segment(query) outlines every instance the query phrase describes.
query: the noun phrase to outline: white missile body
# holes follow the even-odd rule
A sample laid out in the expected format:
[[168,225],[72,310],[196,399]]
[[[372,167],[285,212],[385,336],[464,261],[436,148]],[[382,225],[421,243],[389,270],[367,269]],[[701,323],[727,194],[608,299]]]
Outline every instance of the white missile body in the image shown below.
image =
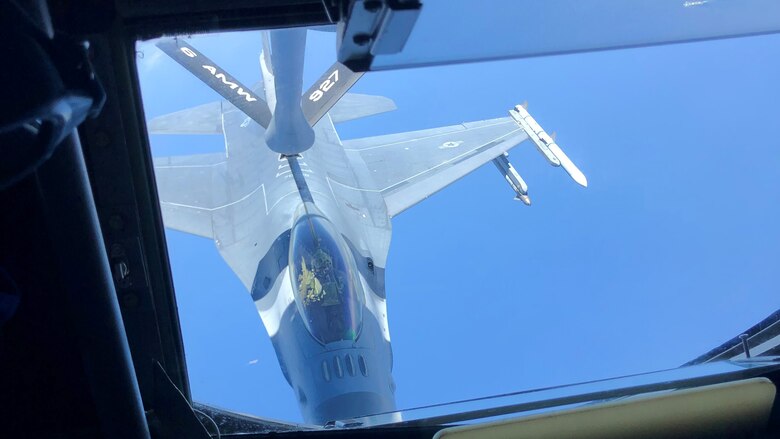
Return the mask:
[[553,138],[547,134],[522,105],[517,105],[514,109],[509,110],[509,114],[514,120],[526,133],[540,152],[552,166],[559,166],[563,168],[575,182],[587,188],[587,178],[568,157],[555,142]]
[[515,199],[521,201],[526,205],[531,205],[530,197],[528,195],[528,187],[527,185],[508,160],[508,153],[505,152],[493,160],[493,162],[502,174],[509,185],[515,191],[516,195]]

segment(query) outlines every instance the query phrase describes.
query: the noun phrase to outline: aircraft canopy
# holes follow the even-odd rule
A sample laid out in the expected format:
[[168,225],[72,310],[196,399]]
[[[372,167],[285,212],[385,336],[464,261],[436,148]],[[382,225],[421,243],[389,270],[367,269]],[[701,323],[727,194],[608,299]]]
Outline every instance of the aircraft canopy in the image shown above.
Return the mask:
[[307,328],[315,339],[324,344],[342,340],[357,340],[362,324],[362,292],[357,286],[356,272],[353,259],[330,223],[322,217],[315,215],[305,215],[297,221],[292,230],[291,240],[290,263],[293,287],[295,291],[297,305]]

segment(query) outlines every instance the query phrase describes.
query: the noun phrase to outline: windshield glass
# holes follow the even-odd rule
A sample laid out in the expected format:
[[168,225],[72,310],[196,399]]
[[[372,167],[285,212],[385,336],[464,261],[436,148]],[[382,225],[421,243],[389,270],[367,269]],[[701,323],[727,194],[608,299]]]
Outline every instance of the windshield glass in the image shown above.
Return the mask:
[[[776,132],[780,84],[780,34],[612,51],[366,73],[315,127],[315,147],[300,154],[300,169],[316,204],[332,199],[332,210],[353,221],[294,216],[302,201],[286,161],[264,145],[264,130],[150,42],[139,43],[137,63],[193,396],[196,401],[244,413],[295,422],[301,420],[300,395],[285,379],[306,360],[310,376],[330,385],[353,379],[377,380],[384,372],[400,409],[679,367],[731,339],[780,308],[780,138]],[[280,100],[269,72],[282,67],[264,58],[262,31],[182,37],[232,77],[218,82],[240,82],[256,102]],[[376,333],[376,346],[393,348],[389,354],[348,353],[356,365],[364,357],[367,374],[346,372],[346,352],[321,358],[305,353],[281,366],[277,355],[286,324],[301,316],[307,325],[286,339],[323,348]],[[561,166],[554,166],[532,139],[523,137],[508,111],[526,102],[529,116],[588,178],[584,188]],[[336,59],[336,34],[309,30],[306,36],[303,91],[323,80]],[[523,187],[502,160],[502,150],[527,187],[530,207],[515,193]],[[486,37],[473,39],[474,50],[500,44]],[[315,153],[326,146],[332,155]]]
[[292,281],[297,293],[296,300],[306,325],[313,337],[323,344],[344,340],[355,340],[360,333],[362,310],[362,294],[358,289],[355,282],[355,274],[349,262],[350,257],[334,237],[334,231],[327,221],[321,217],[313,215],[306,215],[297,221],[292,231],[290,261]]

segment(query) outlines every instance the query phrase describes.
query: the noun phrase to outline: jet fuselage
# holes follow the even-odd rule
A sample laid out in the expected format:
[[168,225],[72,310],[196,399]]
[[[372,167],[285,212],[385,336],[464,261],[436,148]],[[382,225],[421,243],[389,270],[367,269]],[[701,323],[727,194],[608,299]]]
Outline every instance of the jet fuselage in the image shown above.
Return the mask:
[[[391,351],[385,304],[383,262],[386,258],[386,245],[371,245],[371,231],[364,226],[381,229],[381,243],[389,243],[389,217],[386,212],[369,212],[361,198],[366,196],[356,192],[357,178],[330,119],[327,115],[312,129],[303,117],[300,106],[305,30],[271,31],[272,66],[274,75],[275,108],[268,129],[264,129],[235,108],[225,108],[222,119],[228,157],[224,174],[232,179],[225,186],[225,198],[229,199],[232,192],[246,192],[251,186],[258,189],[214,220],[214,237],[220,252],[232,267],[255,263],[254,276],[245,275],[242,279],[249,289],[274,346],[282,372],[295,393],[305,421],[316,424],[395,409]],[[385,254],[375,255],[376,249]]]

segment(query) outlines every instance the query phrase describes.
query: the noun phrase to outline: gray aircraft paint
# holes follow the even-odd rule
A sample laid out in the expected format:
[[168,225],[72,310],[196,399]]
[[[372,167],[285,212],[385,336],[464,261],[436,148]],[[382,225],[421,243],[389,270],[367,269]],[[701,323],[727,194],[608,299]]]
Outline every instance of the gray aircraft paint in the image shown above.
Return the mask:
[[[525,132],[508,117],[432,129],[341,142],[332,120],[344,121],[394,109],[392,101],[383,97],[347,94],[323,115],[321,110],[304,104],[313,121],[322,116],[310,129],[300,105],[301,77],[305,31],[270,31],[270,67],[266,54],[261,56],[266,77],[252,92],[276,103],[271,120],[264,125],[234,105],[235,99],[200,106],[159,117],[149,122],[150,133],[223,133],[226,153],[156,158],[154,163],[165,226],[215,240],[218,251],[251,294],[277,354],[281,369],[296,395],[305,421],[314,424],[395,410],[392,356],[386,306],[384,275],[391,234],[391,218],[527,139]],[[335,246],[343,251],[346,265],[352,267],[357,301],[347,304],[363,316],[355,339],[321,343],[310,331],[312,320],[304,321],[303,307],[293,274],[294,223],[308,214],[324,218]],[[270,136],[280,142],[273,149],[266,143]],[[288,159],[277,151],[283,149],[294,156]],[[312,131],[311,145],[307,147],[307,129]],[[189,70],[198,68],[177,60]]]

